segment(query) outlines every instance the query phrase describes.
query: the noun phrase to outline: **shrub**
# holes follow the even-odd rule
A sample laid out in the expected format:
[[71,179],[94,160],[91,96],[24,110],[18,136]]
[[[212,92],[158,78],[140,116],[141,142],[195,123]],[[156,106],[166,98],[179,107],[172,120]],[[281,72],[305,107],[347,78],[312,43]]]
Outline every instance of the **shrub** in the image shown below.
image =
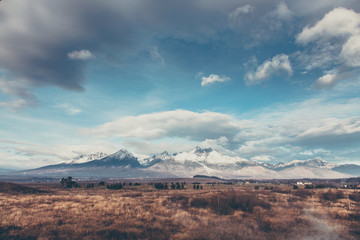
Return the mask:
[[329,201],[336,201],[336,200],[344,198],[344,195],[342,191],[334,191],[328,190],[328,191],[322,194],[322,199]]
[[295,195],[302,198],[307,198],[305,197],[310,196],[312,195],[311,191],[306,190],[302,189],[298,189],[298,190],[294,192],[294,196]]
[[208,198],[196,198],[191,200],[190,206],[200,208],[206,208],[207,206],[216,213],[223,215],[232,214],[236,210],[241,210],[245,212],[253,212],[254,207],[258,206],[265,209],[269,209],[271,206],[271,204],[261,199],[257,198],[255,194],[246,194],[242,195],[233,191],[234,192],[223,192],[216,194],[214,194]]
[[[179,203],[184,207],[188,204],[189,200],[189,198],[185,196],[179,195],[175,195],[170,197],[169,196],[169,200],[172,202]],[[196,203],[195,204],[196,206]]]
[[347,195],[350,197],[348,198],[354,201],[359,202],[360,202],[360,193],[359,192],[355,192],[354,193]]
[[116,184],[111,184],[107,185],[107,189],[118,190],[122,189],[123,187],[124,186],[120,183],[114,183]]
[[192,199],[190,202],[190,206],[192,207],[199,208],[205,208],[207,207],[209,203],[208,200],[207,200],[203,198],[194,198],[196,199]]

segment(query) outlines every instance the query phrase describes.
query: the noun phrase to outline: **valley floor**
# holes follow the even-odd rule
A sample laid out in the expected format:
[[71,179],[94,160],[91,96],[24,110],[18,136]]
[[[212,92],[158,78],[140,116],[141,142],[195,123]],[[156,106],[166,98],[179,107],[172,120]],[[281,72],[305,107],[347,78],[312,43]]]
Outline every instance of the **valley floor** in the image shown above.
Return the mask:
[[47,192],[13,193],[0,193],[0,239],[296,239],[360,239],[360,193],[355,190],[331,189],[298,189],[294,190],[292,186],[282,185],[259,185],[255,191],[253,184],[245,185],[216,185],[202,184],[202,189],[194,189],[192,184],[186,184],[184,189],[155,189],[153,185],[145,184],[138,186],[127,186],[120,190],[110,190],[103,186],[97,186],[90,188],[62,189],[55,185],[38,185],[37,187]]

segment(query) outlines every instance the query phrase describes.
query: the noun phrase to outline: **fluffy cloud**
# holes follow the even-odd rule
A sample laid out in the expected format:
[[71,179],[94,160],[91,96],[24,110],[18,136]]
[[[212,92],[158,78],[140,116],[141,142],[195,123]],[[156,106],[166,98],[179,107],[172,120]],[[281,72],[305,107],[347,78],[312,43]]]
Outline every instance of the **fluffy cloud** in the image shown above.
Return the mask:
[[292,68],[289,60],[289,56],[288,56],[284,54],[274,56],[271,60],[266,60],[262,65],[258,66],[255,72],[248,72],[245,77],[245,83],[248,85],[253,85],[262,83],[262,82],[271,77],[271,75],[278,74],[282,73],[283,72],[287,73],[288,75],[292,75]]
[[216,82],[223,82],[231,80],[229,77],[225,76],[220,76],[215,74],[211,74],[207,77],[203,76],[202,79],[201,86],[205,86]]
[[359,28],[360,20],[360,15],[353,11],[343,8],[336,8],[328,13],[319,21],[312,27],[305,27],[302,31],[297,37],[297,40],[299,43],[306,44],[313,41],[320,40],[326,40],[332,37],[348,37],[354,35],[360,34]]
[[[309,60],[314,63],[317,57],[321,57],[320,65],[315,62],[315,66],[320,67],[328,65],[339,65],[337,75],[328,73],[318,79],[313,86],[316,88],[330,88],[334,86],[335,82],[345,78],[346,74],[342,73],[349,69],[360,66],[360,14],[356,13],[355,11],[344,8],[336,8],[328,13],[312,27],[305,27],[297,37],[296,41],[300,44],[306,45],[312,42],[317,45],[316,49],[313,53],[314,57],[310,57]],[[319,54],[319,49],[324,49],[325,54]]]
[[[355,67],[359,67],[360,65],[360,33],[359,35],[355,35],[349,38],[347,42],[343,45],[341,53],[341,55],[340,55],[344,60],[348,66]],[[359,24],[359,31],[360,29],[360,22]]]
[[76,51],[69,52],[68,55],[67,53],[69,59],[74,60],[87,60],[95,57],[94,56],[89,50],[82,49],[84,50]]
[[133,116],[121,117],[114,121],[106,123],[95,128],[89,129],[84,129],[83,132],[92,135],[104,137],[136,138],[145,139],[158,139],[166,137],[177,137],[200,141],[207,139],[216,139],[223,136],[232,139],[242,128],[245,124],[229,115],[212,112],[207,112],[199,113],[183,110],[174,110],[176,111],[171,111]]
[[328,73],[317,79],[315,83],[312,86],[312,88],[317,89],[327,89],[333,87],[333,86],[339,79],[336,73],[337,72],[330,72],[332,73]]

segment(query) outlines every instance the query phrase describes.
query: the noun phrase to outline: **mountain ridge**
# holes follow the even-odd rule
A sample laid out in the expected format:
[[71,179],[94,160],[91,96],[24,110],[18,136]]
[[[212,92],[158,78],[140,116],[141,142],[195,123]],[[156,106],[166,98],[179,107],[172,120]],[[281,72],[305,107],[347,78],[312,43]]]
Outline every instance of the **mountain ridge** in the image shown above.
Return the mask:
[[[64,175],[68,174],[77,175],[97,175],[113,177],[125,176],[129,177],[191,177],[195,175],[214,175],[224,178],[237,178],[241,177],[254,178],[305,178],[318,176],[321,178],[336,178],[357,176],[357,172],[351,171],[351,175],[348,169],[321,159],[296,160],[286,163],[273,164],[268,162],[263,163],[245,159],[237,156],[233,157],[224,155],[212,148],[203,148],[197,147],[190,151],[171,154],[166,151],[146,158],[140,159],[125,149],[121,149],[114,153],[109,155],[104,153],[84,154],[74,158],[66,163],[45,166],[35,169],[23,171],[23,174],[35,174],[39,175],[43,174],[47,175],[56,174]],[[360,174],[360,166],[355,165],[359,167],[359,176]]]

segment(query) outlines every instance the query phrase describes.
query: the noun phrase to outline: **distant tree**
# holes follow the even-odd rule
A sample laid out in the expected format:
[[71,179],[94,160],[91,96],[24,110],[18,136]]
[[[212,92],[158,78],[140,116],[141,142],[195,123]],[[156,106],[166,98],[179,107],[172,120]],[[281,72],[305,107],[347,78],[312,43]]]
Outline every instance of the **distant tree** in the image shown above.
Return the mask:
[[94,183],[89,183],[86,185],[86,189],[94,188],[95,187]]
[[298,186],[297,185],[293,185],[293,189],[296,190],[298,189]]
[[[164,189],[165,187],[166,186],[162,183],[154,183],[154,187],[157,189]],[[167,187],[167,184],[166,185]]]
[[196,189],[196,185],[194,183],[193,188],[194,189]]
[[168,189],[168,186],[167,181],[164,185],[164,189]]
[[111,184],[107,185],[107,189],[118,190],[122,189],[123,187],[122,183],[114,183],[116,184]]
[[131,186],[132,186],[132,183],[130,181],[128,185]]
[[258,190],[259,188],[259,186],[257,185],[253,187],[255,188],[253,189]]
[[98,186],[104,186],[106,184],[104,183],[106,182],[102,181],[98,183]]
[[74,181],[73,181],[71,176],[70,176],[66,178],[62,178],[60,182],[63,188],[76,188],[80,186]]
[[176,185],[176,189],[180,189],[181,187],[179,183],[177,181]]
[[171,189],[175,189],[176,187],[174,183],[171,183]]
[[201,187],[198,185],[197,184],[196,189],[199,189]]
[[184,183],[181,184],[181,189],[184,189]]
[[201,187],[200,185],[200,189],[203,189],[202,185]]

